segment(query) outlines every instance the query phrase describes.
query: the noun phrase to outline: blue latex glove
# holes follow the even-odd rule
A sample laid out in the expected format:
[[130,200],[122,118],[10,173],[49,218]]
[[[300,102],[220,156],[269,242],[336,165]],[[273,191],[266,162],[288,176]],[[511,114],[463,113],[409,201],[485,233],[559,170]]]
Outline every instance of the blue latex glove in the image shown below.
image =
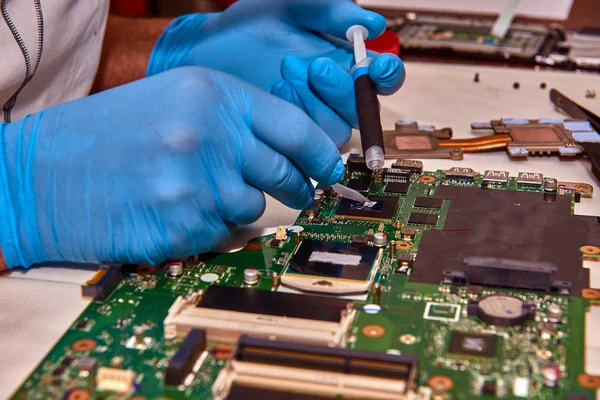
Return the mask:
[[261,215],[265,206],[264,190],[290,207],[302,208],[312,200],[314,193],[308,177],[326,183],[338,182],[345,171],[338,149],[328,136],[303,112],[289,103],[227,74],[196,67],[188,67],[174,70],[75,101],[52,107],[13,123],[0,125],[0,245],[8,266],[26,266],[45,261],[156,263],[168,258],[187,256],[211,250],[229,241],[235,224],[249,224]]
[[[191,14],[176,19],[164,32],[157,43],[150,59],[148,70],[149,75],[184,65],[196,65],[227,72],[271,92],[303,109],[327,132],[337,145],[345,143],[350,137],[351,127],[358,128],[353,82],[348,71],[354,63],[352,45],[346,41],[345,33],[350,26],[358,24],[368,27],[370,38],[378,37],[384,30],[386,23],[384,17],[361,8],[349,0],[241,0],[223,12],[212,14]],[[373,60],[368,71],[380,94],[388,95],[397,91],[404,81],[405,73],[401,60],[395,55],[371,53]]]

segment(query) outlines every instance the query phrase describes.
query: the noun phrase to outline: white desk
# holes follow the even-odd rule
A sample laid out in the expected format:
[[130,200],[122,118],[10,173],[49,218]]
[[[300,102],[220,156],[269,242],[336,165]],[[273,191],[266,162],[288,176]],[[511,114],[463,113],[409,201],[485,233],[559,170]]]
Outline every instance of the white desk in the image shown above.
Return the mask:
[[[381,99],[383,126],[389,130],[397,119],[411,119],[441,127],[448,126],[454,129],[455,137],[470,137],[470,122],[483,122],[504,117],[534,118],[559,116],[548,99],[548,89],[554,87],[595,113],[600,113],[600,99],[585,99],[585,90],[590,87],[600,93],[600,77],[596,75],[471,66],[460,66],[437,64],[407,63],[407,82],[398,94]],[[87,305],[80,297],[80,284],[93,275],[93,271],[55,268],[42,268],[25,271],[15,271],[0,277],[0,399],[9,396],[20,384]],[[588,162],[584,160],[561,161],[556,157],[537,157],[522,161],[511,161],[504,152],[481,154],[466,154],[464,161],[436,160],[424,160],[425,169],[432,170],[458,165],[471,167],[481,172],[486,169],[507,170],[513,175],[520,171],[539,172],[567,181],[584,181],[594,185],[595,194],[593,199],[584,199],[576,208],[577,214],[600,215],[600,187],[590,172]],[[259,221],[241,231],[238,244],[262,233],[264,229],[293,223],[299,211],[289,209],[272,199],[268,199],[266,213]],[[588,373],[600,374],[600,344],[589,341],[587,361]],[[600,331],[600,307],[595,307],[588,316],[587,335]],[[600,288],[600,263],[587,263],[592,270],[593,286]],[[359,139],[355,134],[351,141],[341,150],[346,154],[360,151]],[[473,83],[474,72],[480,73],[480,83]],[[549,88],[543,91],[538,85],[544,80]],[[515,81],[520,82],[520,90],[512,89]]]

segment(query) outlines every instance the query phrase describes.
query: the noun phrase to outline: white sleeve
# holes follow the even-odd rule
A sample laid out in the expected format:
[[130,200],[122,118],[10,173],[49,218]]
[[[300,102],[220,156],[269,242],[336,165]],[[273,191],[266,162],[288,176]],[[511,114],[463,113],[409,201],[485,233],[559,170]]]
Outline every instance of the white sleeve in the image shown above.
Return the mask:
[[[90,90],[98,67],[108,12],[109,0],[36,0],[32,1],[16,0],[0,0],[3,4],[0,21],[0,108],[0,122],[5,120],[5,110],[9,110],[13,122],[28,114],[36,112],[46,107],[86,96]],[[20,87],[27,76],[27,71],[23,48],[29,56],[32,73],[38,56],[40,38],[43,42],[39,65],[32,79],[19,91]],[[42,17],[43,27],[40,35],[39,13]],[[41,7],[41,14],[36,8],[36,1]]]

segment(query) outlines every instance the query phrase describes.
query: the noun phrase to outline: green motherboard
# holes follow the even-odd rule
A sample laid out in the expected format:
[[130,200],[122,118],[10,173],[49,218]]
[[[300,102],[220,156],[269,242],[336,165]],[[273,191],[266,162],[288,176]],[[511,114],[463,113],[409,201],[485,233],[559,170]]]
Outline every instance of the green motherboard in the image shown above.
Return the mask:
[[368,196],[374,203],[357,204],[341,197],[328,186],[318,185],[313,204],[303,211],[292,226],[280,227],[275,234],[252,239],[242,250],[230,253],[212,253],[157,265],[106,265],[81,290],[94,299],[11,398],[15,399],[285,399],[522,399],[594,399],[600,378],[585,374],[585,314],[600,297],[600,292],[590,288],[589,271],[581,266],[584,259],[600,261],[600,218],[573,215],[574,201],[588,201],[589,193],[536,173],[521,173],[515,178],[502,171],[476,171],[466,168],[424,173],[420,162],[401,161],[372,175],[361,157],[351,155],[343,183]]

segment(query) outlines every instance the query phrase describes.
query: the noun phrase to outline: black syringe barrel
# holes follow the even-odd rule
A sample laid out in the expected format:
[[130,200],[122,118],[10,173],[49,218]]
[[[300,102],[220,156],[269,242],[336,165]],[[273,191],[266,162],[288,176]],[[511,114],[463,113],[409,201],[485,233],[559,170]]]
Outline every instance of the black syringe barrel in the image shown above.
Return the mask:
[[368,73],[368,66],[360,65],[353,72],[354,84],[359,126],[363,155],[366,151],[373,146],[379,146],[383,152],[384,147],[383,140],[383,132],[381,122],[379,104],[377,96],[376,86],[371,80]]

